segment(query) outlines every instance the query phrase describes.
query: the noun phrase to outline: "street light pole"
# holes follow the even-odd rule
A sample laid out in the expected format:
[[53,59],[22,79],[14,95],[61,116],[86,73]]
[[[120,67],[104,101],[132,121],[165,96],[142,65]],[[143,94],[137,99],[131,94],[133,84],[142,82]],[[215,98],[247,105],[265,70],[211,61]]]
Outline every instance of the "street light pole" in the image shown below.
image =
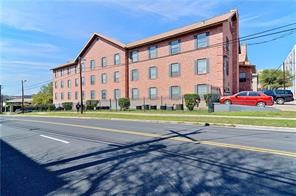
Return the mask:
[[80,84],[80,95],[81,109],[81,114],[83,114],[83,102],[82,87],[82,64],[81,63],[82,59],[83,58],[79,57],[79,62],[78,60],[79,66],[79,70]]
[[23,83],[27,81],[25,80],[21,80],[22,90],[22,112],[24,115],[24,90]]
[[286,85],[286,79],[285,68],[285,64],[283,61],[283,81],[284,79],[283,83],[284,81],[283,87],[285,91]]

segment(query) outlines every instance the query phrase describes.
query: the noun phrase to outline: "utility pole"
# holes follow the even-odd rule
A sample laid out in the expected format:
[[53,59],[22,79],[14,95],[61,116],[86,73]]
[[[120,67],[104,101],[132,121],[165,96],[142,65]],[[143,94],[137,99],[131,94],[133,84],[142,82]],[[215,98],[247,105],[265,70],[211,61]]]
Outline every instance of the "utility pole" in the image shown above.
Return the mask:
[[21,80],[22,90],[22,112],[24,115],[24,90],[23,83],[27,81],[25,80]]
[[79,70],[80,84],[80,95],[81,109],[81,114],[83,114],[83,102],[82,87],[82,66],[81,62],[82,60],[80,56],[79,56],[78,60],[79,66]]
[[3,102],[2,93],[1,88],[2,90],[2,86],[0,83],[0,112],[2,115]]
[[284,82],[283,87],[285,91],[286,85],[286,79],[285,68],[285,64],[283,61],[283,78]]

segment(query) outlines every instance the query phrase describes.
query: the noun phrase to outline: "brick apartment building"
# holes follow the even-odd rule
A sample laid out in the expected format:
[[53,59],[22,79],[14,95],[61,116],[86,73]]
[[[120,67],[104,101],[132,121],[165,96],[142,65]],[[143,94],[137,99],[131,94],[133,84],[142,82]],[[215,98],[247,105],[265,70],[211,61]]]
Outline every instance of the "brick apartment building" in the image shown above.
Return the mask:
[[240,46],[239,62],[239,91],[244,91],[253,90],[257,91],[257,82],[256,66],[251,64],[248,58],[247,51],[247,46],[248,45],[244,44]]
[[128,97],[132,100],[144,99],[148,102],[153,100],[164,99],[171,103],[175,100],[179,100],[184,94],[197,92],[201,95],[207,93],[232,94],[238,92],[239,88],[239,42],[237,42],[239,34],[238,29],[238,14],[235,9],[225,14],[200,22],[130,43],[125,44],[96,33],[89,40],[73,61],[56,67],[52,69],[54,76],[54,88],[53,92],[54,96],[54,103],[57,105],[64,102],[71,102],[76,103],[80,101],[79,59],[82,59],[81,63],[82,71],[82,95],[85,100],[95,99],[102,101],[122,97]]

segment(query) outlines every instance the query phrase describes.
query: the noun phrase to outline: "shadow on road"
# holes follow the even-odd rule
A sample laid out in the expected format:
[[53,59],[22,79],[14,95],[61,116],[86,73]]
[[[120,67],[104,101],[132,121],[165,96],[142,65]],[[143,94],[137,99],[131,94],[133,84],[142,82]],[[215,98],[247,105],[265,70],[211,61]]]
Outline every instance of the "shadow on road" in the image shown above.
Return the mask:
[[102,147],[89,150],[84,154],[40,165],[36,163],[3,141],[1,155],[6,157],[1,165],[2,173],[2,188],[1,193],[12,193],[25,195],[66,194],[90,195],[94,194],[101,195],[169,195],[173,193],[179,195],[296,195],[296,174],[293,168],[294,160],[283,157],[232,149],[205,146],[197,143],[188,143],[176,142],[167,140],[176,137],[180,137],[195,141],[191,136],[201,133],[202,129],[186,133],[182,131],[169,130],[168,133],[159,138],[154,138],[138,142],[128,143],[117,142],[102,149]]
[[65,181],[58,177],[53,173],[45,169],[45,168],[26,156],[22,153],[1,139],[1,195],[45,195],[59,188],[65,184]]

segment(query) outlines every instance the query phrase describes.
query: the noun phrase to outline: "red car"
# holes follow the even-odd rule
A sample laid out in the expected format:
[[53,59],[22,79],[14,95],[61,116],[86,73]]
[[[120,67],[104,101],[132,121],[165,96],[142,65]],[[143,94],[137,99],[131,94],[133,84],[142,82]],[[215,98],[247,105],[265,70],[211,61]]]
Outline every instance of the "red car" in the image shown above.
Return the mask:
[[247,105],[252,106],[265,107],[266,105],[271,106],[274,104],[273,97],[265,95],[264,93],[252,91],[243,91],[236,94],[229,96],[222,96],[220,99],[220,103],[223,104],[228,104]]

